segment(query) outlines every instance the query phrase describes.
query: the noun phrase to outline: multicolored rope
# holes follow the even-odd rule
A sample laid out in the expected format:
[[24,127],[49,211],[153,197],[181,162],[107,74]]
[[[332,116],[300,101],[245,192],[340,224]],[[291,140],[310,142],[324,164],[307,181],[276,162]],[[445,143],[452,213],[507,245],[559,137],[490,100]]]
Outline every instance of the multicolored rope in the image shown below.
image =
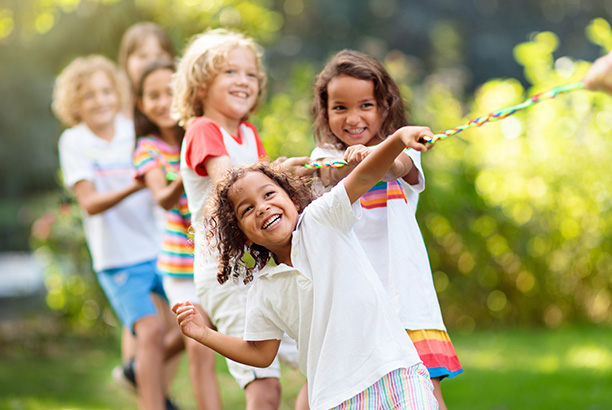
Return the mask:
[[[524,110],[542,101],[554,98],[559,95],[578,89],[584,88],[584,84],[580,82],[570,84],[556,87],[548,91],[537,94],[529,98],[522,103],[501,109],[484,116],[473,119],[467,123],[458,127],[446,130],[424,141],[424,143],[433,143],[448,138],[461,132],[466,129],[474,127],[479,127],[486,123],[501,120],[520,111]],[[308,168],[312,168],[331,167],[338,168],[347,164],[344,160],[329,160],[317,161],[304,165]]]
[[449,137],[455,135],[464,130],[473,127],[479,127],[488,122],[498,121],[518,112],[526,109],[542,101],[554,98],[558,95],[566,93],[577,89],[584,88],[584,84],[581,82],[556,87],[548,91],[537,94],[529,98],[525,101],[523,103],[508,107],[488,114],[488,115],[476,118],[461,126],[443,131],[443,133],[435,134],[433,138],[425,142],[427,143],[432,143]]
[[324,159],[326,160],[320,160],[309,163],[303,166],[309,169],[330,168],[339,168],[344,166],[348,164],[346,161],[338,159],[328,159],[330,160]]

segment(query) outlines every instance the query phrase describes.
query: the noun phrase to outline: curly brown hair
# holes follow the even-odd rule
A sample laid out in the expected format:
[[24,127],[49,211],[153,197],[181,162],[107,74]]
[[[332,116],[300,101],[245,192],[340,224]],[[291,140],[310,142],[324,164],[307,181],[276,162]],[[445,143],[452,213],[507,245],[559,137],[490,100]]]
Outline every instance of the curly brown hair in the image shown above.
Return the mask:
[[[205,214],[204,223],[210,247],[218,252],[219,269],[217,276],[218,282],[223,284],[232,276],[237,279],[243,273],[245,284],[252,280],[254,271],[262,269],[271,259],[277,260],[275,255],[265,247],[255,244],[248,246],[248,239],[239,227],[234,211],[234,207],[229,198],[230,191],[235,183],[249,173],[254,172],[259,172],[265,175],[285,191],[293,201],[299,213],[314,199],[314,195],[309,184],[311,179],[284,172],[281,167],[265,162],[259,162],[255,164],[231,169],[214,187]],[[254,261],[254,265],[250,266],[244,260],[245,252],[249,252]]]
[[335,78],[343,75],[359,79],[372,81],[374,85],[374,95],[383,119],[379,133],[381,138],[385,138],[401,127],[408,125],[407,112],[399,88],[396,83],[379,60],[365,53],[346,49],[337,53],[325,66],[318,76],[315,85],[313,103],[311,109],[311,114],[313,121],[314,135],[318,145],[330,144],[339,149],[347,149],[346,145],[334,135],[329,125],[328,104],[328,93],[327,88],[330,81]]

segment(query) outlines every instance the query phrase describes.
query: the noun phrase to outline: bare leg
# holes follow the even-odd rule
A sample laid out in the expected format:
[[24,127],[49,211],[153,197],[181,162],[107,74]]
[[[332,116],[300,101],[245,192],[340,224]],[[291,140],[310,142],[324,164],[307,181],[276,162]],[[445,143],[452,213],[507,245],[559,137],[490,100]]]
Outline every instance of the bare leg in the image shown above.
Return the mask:
[[[199,410],[221,410],[221,400],[215,372],[215,354],[212,350],[200,343],[190,338],[185,337],[185,346],[189,362],[189,372],[193,390],[197,405]],[[198,309],[207,320],[210,327],[210,321],[199,304],[194,306]]]
[[300,391],[297,397],[296,401],[295,410],[309,410],[308,395],[307,387],[307,382],[305,382]]
[[447,410],[447,408],[444,401],[441,390],[441,382],[440,384],[441,379],[438,377],[431,379],[434,387],[434,392],[433,390],[434,395],[438,402],[439,406],[439,410]]
[[127,362],[135,357],[136,349],[137,343],[136,345],[136,340],[132,333],[130,329],[126,327],[122,327],[121,351],[122,361]]
[[280,405],[281,386],[278,378],[265,378],[263,379],[257,379],[248,384],[245,388],[246,410],[277,410]]
[[160,319],[157,315],[149,315],[137,321],[134,325],[137,343],[136,360],[137,365],[135,370],[138,386],[139,408],[143,410],[165,410],[164,394],[162,389],[163,381],[162,373],[164,353],[163,348],[164,326]]
[[152,297],[164,326],[164,346],[163,389],[165,395],[168,396],[172,382],[178,370],[181,356],[177,354],[185,349],[183,338],[174,315],[171,311],[167,301],[157,293],[152,293]]

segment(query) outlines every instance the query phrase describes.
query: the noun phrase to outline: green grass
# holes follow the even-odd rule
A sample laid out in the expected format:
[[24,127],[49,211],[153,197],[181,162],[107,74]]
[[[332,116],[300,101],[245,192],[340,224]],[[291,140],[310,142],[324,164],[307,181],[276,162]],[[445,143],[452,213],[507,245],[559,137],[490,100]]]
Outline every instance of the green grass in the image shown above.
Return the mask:
[[[470,334],[460,334],[450,331],[465,372],[453,379],[443,381],[442,388],[447,405],[451,410],[470,409],[516,410],[539,409],[612,409],[612,329],[599,327],[572,327],[555,330],[535,329],[510,329],[495,331],[477,331]],[[136,407],[133,396],[112,382],[110,375],[112,369],[119,361],[119,349],[116,336],[100,340],[67,336],[56,338],[35,338],[30,332],[23,339],[15,338],[0,345],[0,409],[132,409]],[[218,357],[217,365],[224,409],[244,409],[244,400],[242,392],[228,373],[223,359]],[[173,397],[183,410],[195,408],[187,373],[186,361],[183,357],[173,387]],[[296,395],[304,380],[300,372],[283,368],[283,396],[282,409],[292,409]]]

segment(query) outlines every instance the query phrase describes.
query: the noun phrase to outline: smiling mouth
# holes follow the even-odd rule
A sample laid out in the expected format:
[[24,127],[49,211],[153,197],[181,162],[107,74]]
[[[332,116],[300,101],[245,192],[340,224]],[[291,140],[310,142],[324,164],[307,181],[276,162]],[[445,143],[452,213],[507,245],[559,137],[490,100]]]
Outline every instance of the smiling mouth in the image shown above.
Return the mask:
[[233,95],[233,96],[245,99],[249,97],[249,94],[245,92],[239,91],[237,92],[232,92],[231,95]]
[[366,128],[365,127],[362,127],[358,128],[346,129],[346,132],[350,134],[360,134],[366,130]]
[[281,216],[282,215],[276,214],[278,215],[274,215],[265,221],[266,222],[262,225],[262,229],[265,230],[276,224],[278,222],[280,222]]

